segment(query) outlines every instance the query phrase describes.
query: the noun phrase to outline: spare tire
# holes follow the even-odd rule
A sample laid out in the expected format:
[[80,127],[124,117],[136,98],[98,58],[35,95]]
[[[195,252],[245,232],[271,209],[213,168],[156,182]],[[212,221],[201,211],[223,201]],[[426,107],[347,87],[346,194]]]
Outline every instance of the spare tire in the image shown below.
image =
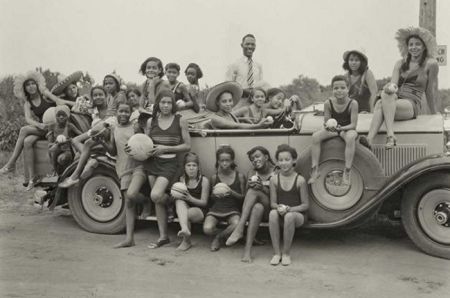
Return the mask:
[[[352,167],[351,186],[342,185],[342,175],[345,165],[345,160],[344,156],[345,148],[345,143],[340,137],[336,137],[323,142],[321,146],[321,154],[319,162],[319,170],[321,175],[314,184],[309,185],[310,203],[310,207],[308,213],[311,220],[320,223],[333,222],[343,218],[351,214],[363,204],[367,202],[375,193],[381,177],[384,178],[384,172],[380,163],[376,157],[371,151],[357,143]],[[304,151],[297,160],[296,171],[308,180],[310,176],[311,166],[311,149]]]

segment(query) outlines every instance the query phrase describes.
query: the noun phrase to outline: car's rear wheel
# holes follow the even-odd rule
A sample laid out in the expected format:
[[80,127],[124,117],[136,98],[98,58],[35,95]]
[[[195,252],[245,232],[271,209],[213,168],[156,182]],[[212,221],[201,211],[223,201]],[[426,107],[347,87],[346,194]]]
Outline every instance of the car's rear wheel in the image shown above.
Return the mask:
[[401,208],[402,222],[407,233],[411,240],[422,250],[428,254],[439,257],[450,259],[450,174],[447,173],[435,172],[419,178],[408,185],[404,194]]
[[125,227],[125,203],[122,197],[118,181],[114,170],[108,169],[100,166],[95,169],[93,174],[88,179],[80,181],[78,187],[73,187],[68,190],[68,202],[74,218],[81,227],[89,232],[107,234],[114,234],[123,231]]

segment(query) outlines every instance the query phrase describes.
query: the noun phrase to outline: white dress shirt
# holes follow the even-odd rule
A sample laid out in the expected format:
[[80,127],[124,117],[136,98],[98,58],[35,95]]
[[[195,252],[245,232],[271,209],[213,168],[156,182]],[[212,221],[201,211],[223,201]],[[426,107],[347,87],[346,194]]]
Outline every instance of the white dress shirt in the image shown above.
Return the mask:
[[[248,65],[249,58],[244,56],[239,59],[228,67],[226,74],[226,81],[234,81],[240,84],[244,89],[249,88],[247,80],[249,68]],[[261,64],[252,59],[253,61],[253,82],[254,80],[253,86],[259,82],[263,80],[263,72]]]

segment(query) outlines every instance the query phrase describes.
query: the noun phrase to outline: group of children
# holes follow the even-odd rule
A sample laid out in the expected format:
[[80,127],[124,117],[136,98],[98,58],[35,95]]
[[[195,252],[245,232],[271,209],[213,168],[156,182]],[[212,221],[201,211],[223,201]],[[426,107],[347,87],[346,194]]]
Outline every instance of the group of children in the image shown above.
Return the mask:
[[[155,248],[169,243],[167,228],[167,204],[174,204],[181,228],[178,234],[182,239],[179,250],[188,250],[191,246],[191,223],[203,222],[204,233],[212,236],[211,251],[217,251],[223,244],[232,245],[243,237],[245,225],[248,220],[249,225],[243,261],[251,261],[250,252],[259,224],[264,217],[268,218],[274,253],[270,263],[288,265],[290,261],[290,249],[295,229],[305,223],[309,204],[306,182],[294,169],[297,153],[294,148],[284,144],[279,146],[275,154],[277,164],[273,163],[268,152],[264,147],[258,146],[249,151],[248,156],[254,167],[248,179],[236,170],[234,150],[228,146],[220,147],[216,153],[216,174],[209,178],[202,176],[198,156],[190,150],[190,136],[187,122],[178,112],[184,109],[191,109],[197,112],[209,106],[196,96],[194,85],[198,85],[198,78],[202,75],[199,66],[191,63],[185,71],[192,87],[188,88],[177,80],[181,68],[175,63],[166,64],[165,71],[159,58],[150,57],[141,65],[141,71],[147,78],[141,89],[121,90],[121,79],[115,74],[106,74],[102,86],[94,86],[90,91],[90,98],[78,97],[74,103],[58,102],[56,96],[47,91],[42,93],[56,102],[55,123],[46,126],[50,158],[57,174],[61,174],[74,158],[75,151],[79,152],[78,164],[72,174],[58,185],[62,188],[71,187],[90,176],[98,163],[92,152],[108,153],[116,157],[116,168],[121,190],[126,201],[126,239],[115,247],[126,247],[134,245],[133,233],[136,216],[136,204],[142,203],[148,207],[147,194],[140,193],[143,185],[148,181],[151,187],[150,198],[154,202],[160,237],[151,247]],[[351,169],[357,135],[355,130],[358,116],[358,103],[348,97],[349,84],[345,76],[335,76],[332,80],[333,97],[325,102],[324,128],[313,134],[311,176],[308,183],[315,183],[319,176],[320,143],[327,139],[339,136],[345,141],[345,167],[342,182],[349,185],[351,181]],[[246,117],[250,125],[264,122],[267,116],[276,116],[280,113],[288,113],[294,104],[298,110],[300,102],[298,97],[291,98],[287,105],[282,90],[274,88],[270,89],[255,88],[250,99],[252,104],[236,109],[232,117]],[[138,132],[146,134],[152,138],[154,146],[148,153],[148,159],[142,163],[134,159],[127,144],[131,136]],[[83,111],[89,113],[92,119],[91,129],[83,133],[69,121],[71,113],[70,107],[78,112]],[[231,97],[225,105],[225,95],[236,95],[231,91],[224,90],[212,100],[219,112],[234,106],[239,99]],[[169,187],[177,180],[185,184],[187,189],[182,196],[175,199],[168,194]],[[177,154],[185,154],[182,176],[176,177],[178,165]],[[26,88],[26,81],[22,86],[25,94],[32,93],[32,88]],[[283,250],[280,244],[280,225],[283,229]],[[34,82],[40,95],[39,84],[31,77],[28,81]],[[332,117],[337,121],[336,125],[327,124]],[[9,172],[10,166],[1,168],[2,173]],[[168,80],[161,80],[164,73]]]

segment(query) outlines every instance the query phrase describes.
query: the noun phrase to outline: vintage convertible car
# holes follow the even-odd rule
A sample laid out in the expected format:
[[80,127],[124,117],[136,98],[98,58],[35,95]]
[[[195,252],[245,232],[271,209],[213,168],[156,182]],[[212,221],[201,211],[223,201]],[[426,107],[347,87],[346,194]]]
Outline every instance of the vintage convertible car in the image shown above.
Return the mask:
[[[413,242],[422,250],[431,255],[450,259],[450,155],[449,146],[450,120],[446,120],[449,114],[444,115],[424,115],[412,120],[395,123],[397,146],[387,151],[384,146],[386,136],[382,130],[375,140],[372,151],[358,143],[352,171],[351,186],[342,185],[342,174],[344,155],[344,143],[337,137],[324,143],[320,161],[320,169],[321,175],[318,181],[310,187],[311,205],[309,211],[309,221],[305,228],[316,229],[350,227],[357,226],[379,212],[400,218],[406,231]],[[295,169],[308,180],[311,163],[310,153],[311,135],[323,125],[323,119],[319,109],[313,108],[296,114],[294,127],[287,129],[237,130],[219,130],[195,129],[191,131],[193,151],[199,154],[203,173],[208,176],[214,173],[215,151],[221,144],[231,145],[235,149],[239,171],[246,173],[250,166],[246,153],[252,146],[263,145],[273,153],[280,143],[287,143],[296,148],[299,154]],[[123,231],[125,226],[124,200],[122,200],[114,167],[114,159],[107,156],[96,156],[100,163],[90,178],[81,181],[79,185],[66,190],[57,188],[55,184],[48,184],[46,197],[50,203],[50,209],[67,202],[77,223],[85,230],[96,233],[117,233]],[[40,175],[51,171],[48,161],[46,143],[40,140],[37,144],[36,158]],[[360,114],[357,129],[360,134],[367,134],[372,114]],[[76,164],[72,164],[59,179],[65,179],[74,169]]]

